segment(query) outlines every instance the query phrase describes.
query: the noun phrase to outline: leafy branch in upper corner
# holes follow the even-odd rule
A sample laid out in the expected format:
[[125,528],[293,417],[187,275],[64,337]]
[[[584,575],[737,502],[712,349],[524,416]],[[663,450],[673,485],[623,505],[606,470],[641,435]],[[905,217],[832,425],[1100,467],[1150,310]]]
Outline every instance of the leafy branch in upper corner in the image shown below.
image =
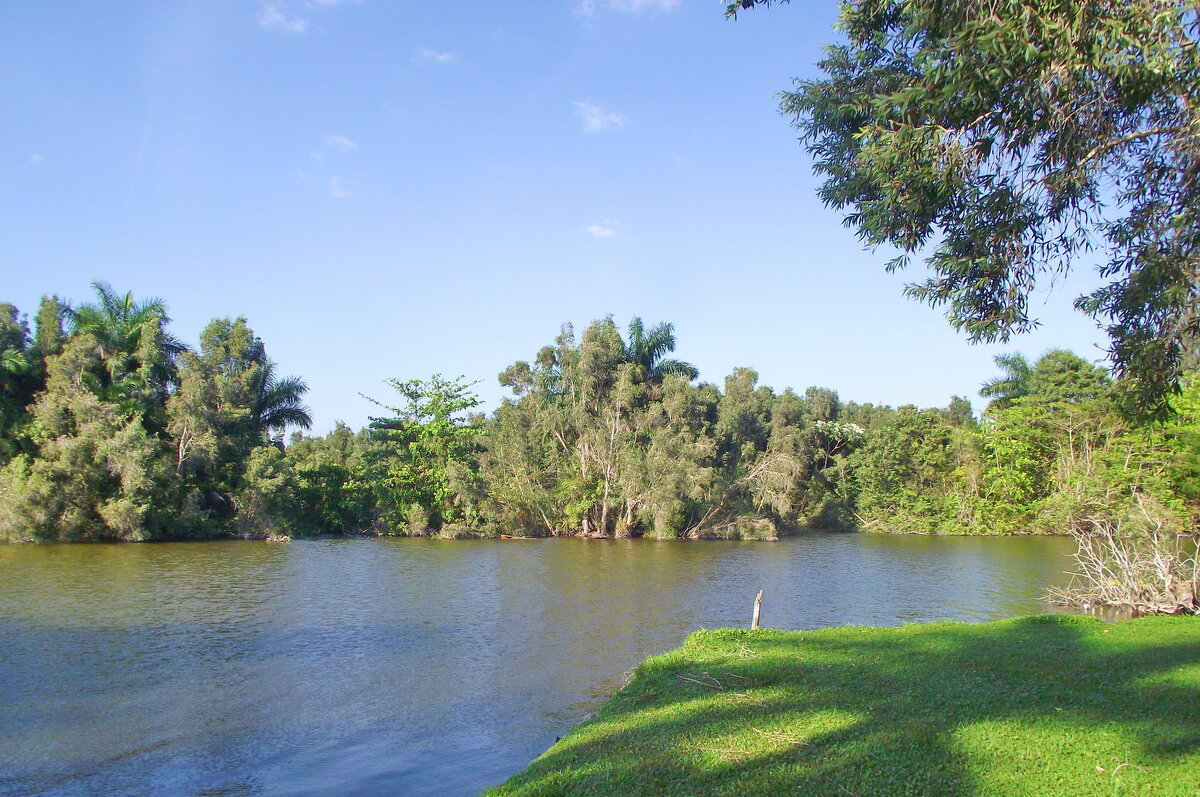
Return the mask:
[[[1028,306],[1031,291],[1096,258],[1104,284],[1075,303],[1105,327],[1125,409],[1140,418],[1166,418],[1200,331],[1200,110],[1199,14],[1189,0],[843,0],[839,27],[844,40],[827,48],[820,79],[801,80],[782,99],[782,110],[793,118],[825,181],[818,193],[827,206],[846,211],[845,220],[869,246],[888,245],[901,251],[888,267],[901,268],[920,253],[934,274],[906,289],[907,295],[946,308],[947,319],[973,341],[1000,342],[1038,325]],[[770,4],[772,0],[741,0],[727,5],[727,14]]]

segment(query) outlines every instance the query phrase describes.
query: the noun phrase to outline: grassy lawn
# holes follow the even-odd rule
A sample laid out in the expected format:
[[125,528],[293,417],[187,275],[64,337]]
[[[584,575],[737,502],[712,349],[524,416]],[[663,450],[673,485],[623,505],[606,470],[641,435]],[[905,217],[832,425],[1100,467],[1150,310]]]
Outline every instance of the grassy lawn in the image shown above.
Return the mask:
[[976,625],[945,623],[888,628],[850,627],[807,632],[717,630],[696,632],[677,650],[642,662],[630,682],[597,713],[490,795],[594,794],[631,795],[796,794],[861,795],[968,795],[1200,794],[1200,617],[1151,617],[1110,625],[1088,617],[1037,616]]

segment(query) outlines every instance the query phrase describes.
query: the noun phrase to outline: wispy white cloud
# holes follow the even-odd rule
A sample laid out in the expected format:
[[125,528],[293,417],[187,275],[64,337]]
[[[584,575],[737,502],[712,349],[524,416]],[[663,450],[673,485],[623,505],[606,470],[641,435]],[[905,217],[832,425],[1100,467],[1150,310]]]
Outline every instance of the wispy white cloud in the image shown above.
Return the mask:
[[585,132],[593,133],[611,129],[619,129],[624,127],[628,121],[627,117],[618,112],[608,110],[593,103],[581,101],[574,101],[575,115],[580,121]]
[[326,147],[338,153],[344,154],[356,148],[358,143],[344,136],[335,134],[325,134],[324,141]]
[[[259,26],[297,34],[303,34],[308,30],[309,20],[304,16],[290,12],[287,0],[271,0],[262,5],[258,21]],[[308,0],[302,4],[311,11],[318,11],[343,5],[358,4],[361,0]]]
[[602,239],[606,239],[618,237],[618,232],[616,228],[616,223],[606,219],[602,224],[594,224],[583,227],[582,231],[596,238]]
[[29,162],[36,166],[39,165],[43,162],[43,158],[42,154],[38,153],[34,153],[29,156]]
[[448,52],[441,52],[426,48],[419,51],[418,56],[420,60],[435,63],[443,64],[450,63],[456,60],[456,55]]
[[353,197],[355,193],[343,185],[341,178],[337,176],[332,176],[329,182],[329,193],[331,197],[338,199],[343,199]]
[[590,17],[596,16],[600,11],[608,10],[626,13],[639,13],[646,12],[667,13],[675,11],[680,6],[680,0],[582,0],[577,7],[577,13],[583,16]]
[[306,19],[289,13],[283,3],[272,2],[264,5],[258,18],[258,24],[263,27],[299,34],[305,33],[309,24]]

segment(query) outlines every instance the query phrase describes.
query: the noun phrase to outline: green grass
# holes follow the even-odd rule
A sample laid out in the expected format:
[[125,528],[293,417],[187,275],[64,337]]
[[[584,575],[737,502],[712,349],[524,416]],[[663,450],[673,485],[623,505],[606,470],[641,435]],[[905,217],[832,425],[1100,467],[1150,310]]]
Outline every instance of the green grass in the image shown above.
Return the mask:
[[1039,616],[975,625],[945,623],[888,628],[850,627],[808,632],[716,630],[693,633],[678,650],[642,662],[628,685],[611,698],[594,718],[580,725],[527,768],[488,795],[610,794],[615,795],[1044,795],[1200,795],[1200,617],[1151,617],[1110,625],[1082,616]]

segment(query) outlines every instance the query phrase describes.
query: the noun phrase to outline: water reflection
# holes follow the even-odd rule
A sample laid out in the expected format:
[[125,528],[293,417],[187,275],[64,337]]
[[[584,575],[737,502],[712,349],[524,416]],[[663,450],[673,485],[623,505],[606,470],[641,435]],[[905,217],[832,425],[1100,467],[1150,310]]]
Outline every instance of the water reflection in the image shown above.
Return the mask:
[[884,537],[853,535],[807,535],[772,544],[557,540],[547,541],[319,540],[280,545],[246,542],[0,547],[0,794],[142,793],[243,794],[473,794],[517,771],[621,684],[625,673],[645,656],[675,647],[692,629],[747,625],[755,592],[765,589],[764,626],[795,629],[847,624],[883,625],[946,619],[976,621],[1045,610],[1037,598],[1050,584],[1062,584],[1071,544],[1061,539]]

